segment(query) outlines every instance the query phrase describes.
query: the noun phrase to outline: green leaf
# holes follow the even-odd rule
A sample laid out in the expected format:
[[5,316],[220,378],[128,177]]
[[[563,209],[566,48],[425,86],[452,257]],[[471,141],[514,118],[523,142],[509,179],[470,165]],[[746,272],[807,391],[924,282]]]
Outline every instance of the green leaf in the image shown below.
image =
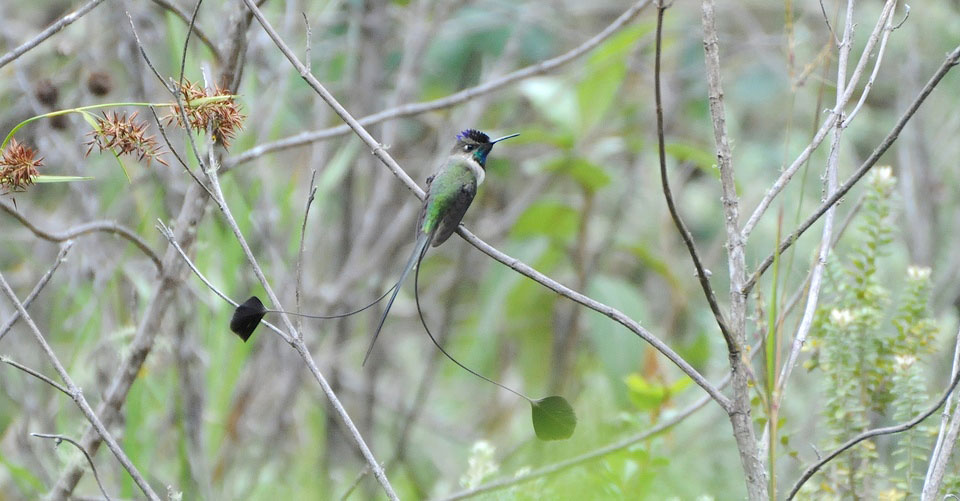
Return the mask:
[[585,132],[590,130],[597,125],[612,105],[626,74],[626,58],[620,58],[606,64],[592,68],[588,77],[581,81],[577,87],[577,102],[579,106],[579,113],[580,117],[579,130]]
[[101,131],[95,115],[89,112],[82,110],[77,111],[87,123],[96,131]]
[[573,208],[563,204],[550,202],[542,202],[531,206],[519,217],[512,230],[513,236],[521,238],[544,235],[559,239],[567,239],[575,236],[579,223],[579,213]]
[[612,58],[617,58],[626,56],[629,51],[640,37],[651,32],[655,27],[655,23],[651,21],[636,24],[624,29],[605,42],[592,53],[588,59],[588,66],[602,64]]
[[0,454],[0,462],[7,470],[13,480],[22,492],[30,494],[39,494],[45,489],[43,481],[33,474],[29,469],[13,463]]
[[552,172],[561,172],[567,174],[581,185],[585,189],[589,191],[594,192],[610,184],[611,180],[610,176],[601,166],[597,165],[582,157],[575,157],[571,158],[559,158],[552,161],[546,165],[545,170]]
[[663,404],[668,397],[668,388],[662,385],[649,382],[638,373],[632,373],[625,378],[625,382],[629,390],[629,395],[631,400],[637,408],[644,411],[657,409]]
[[355,159],[360,150],[360,143],[357,141],[350,141],[337,151],[324,169],[320,174],[317,181],[317,189],[316,198],[320,200],[325,200],[329,198],[329,194],[339,187],[340,183]]
[[639,38],[650,31],[653,26],[650,22],[631,26],[623,30],[596,49],[587,60],[586,69],[586,77],[577,85],[577,99],[580,119],[579,130],[584,133],[596,126],[606,114],[614,102],[627,73],[627,56]]
[[93,180],[95,177],[87,176],[70,176],[48,175],[38,175],[33,177],[33,182],[38,184],[43,183],[55,183]]
[[520,90],[541,114],[556,125],[568,132],[577,131],[580,120],[577,100],[574,93],[565,82],[558,78],[548,77],[541,77],[528,79],[520,85]]
[[674,142],[665,145],[665,152],[680,162],[689,162],[705,173],[719,180],[720,173],[716,165],[717,160],[713,152],[687,143]]
[[573,433],[576,426],[576,416],[572,407],[567,400],[560,396],[552,396],[531,402],[532,406],[532,421],[537,438],[544,441],[569,439]]

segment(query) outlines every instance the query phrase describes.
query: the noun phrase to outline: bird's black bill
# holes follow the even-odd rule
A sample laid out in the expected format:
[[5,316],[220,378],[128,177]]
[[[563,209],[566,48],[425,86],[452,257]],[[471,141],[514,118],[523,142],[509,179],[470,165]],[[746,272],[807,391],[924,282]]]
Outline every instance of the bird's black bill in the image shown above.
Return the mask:
[[490,144],[494,144],[501,141],[515,137],[520,135],[519,133],[515,133],[505,136],[501,137],[490,142]]
[[268,311],[258,297],[252,296],[245,302],[237,306],[230,323],[230,330],[236,334],[245,342],[247,341]]

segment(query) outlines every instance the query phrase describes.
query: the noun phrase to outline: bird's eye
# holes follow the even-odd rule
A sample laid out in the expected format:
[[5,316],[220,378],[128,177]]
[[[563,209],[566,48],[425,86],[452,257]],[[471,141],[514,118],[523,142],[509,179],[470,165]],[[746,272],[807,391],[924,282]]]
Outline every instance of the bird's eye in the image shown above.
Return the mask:
[[473,148],[473,146],[471,145],[464,145],[464,151],[467,152],[471,151]]

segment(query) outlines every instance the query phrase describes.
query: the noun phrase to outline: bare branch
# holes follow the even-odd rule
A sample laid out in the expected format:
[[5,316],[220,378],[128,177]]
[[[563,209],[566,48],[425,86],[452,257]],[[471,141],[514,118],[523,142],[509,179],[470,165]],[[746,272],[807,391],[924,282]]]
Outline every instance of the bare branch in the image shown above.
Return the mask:
[[[922,500],[934,500],[939,492],[948,463],[956,443],[958,434],[960,434],[960,407],[954,408],[951,418],[950,410],[953,405],[953,394],[951,393],[946,402],[942,416],[936,443],[933,449],[925,478],[921,496]],[[955,344],[955,351],[951,371],[952,378],[957,378],[960,373],[960,329],[958,329]]]
[[950,396],[960,380],[960,373],[954,375],[952,381],[944,393],[933,406],[917,415],[912,419],[902,424],[868,430],[849,440],[806,469],[791,490],[786,499],[793,499],[805,482],[810,479],[813,475],[826,464],[845,451],[863,441],[873,437],[904,432],[916,426],[938,410]]
[[104,0],[91,0],[73,12],[62,17],[33,38],[10,51],[0,58],[0,68],[8,64],[61,30],[79,19],[99,5]]
[[[832,207],[826,214],[817,259],[812,270],[806,305],[786,362],[783,366],[776,387],[774,408],[777,408],[782,401],[786,386],[793,369],[799,360],[799,355],[813,322],[818,305],[824,271],[831,248],[836,207]],[[845,88],[847,65],[851,49],[854,25],[853,18],[854,0],[848,0],[843,37],[839,47],[837,78],[837,109],[841,105],[839,101],[844,93]],[[840,143],[844,128],[842,119],[834,126],[825,174],[826,192],[828,196],[832,195],[836,190]]]
[[87,234],[98,232],[112,233],[129,241],[144,253],[154,264],[159,272],[162,272],[162,264],[160,259],[154,251],[133,231],[113,221],[95,221],[81,224],[61,232],[50,232],[37,227],[5,200],[0,200],[0,209],[7,213],[16,219],[36,236],[45,240],[58,243],[68,241]]
[[655,62],[654,79],[655,101],[657,124],[658,154],[662,188],[669,212],[678,231],[687,248],[696,270],[696,275],[724,338],[729,352],[737,352],[737,345],[730,332],[723,314],[718,303],[714,290],[710,283],[708,274],[704,268],[691,233],[682,219],[676,206],[670,186],[667,172],[663,118],[663,111],[661,91],[661,72],[662,32],[663,18],[666,8],[661,2],[657,4],[657,19],[655,40]]
[[[603,30],[577,47],[559,56],[539,62],[490,81],[435,100],[406,104],[387,109],[358,119],[357,123],[365,127],[393,119],[406,117],[448,108],[501,89],[516,82],[552,71],[572,61],[589,52],[626,26],[649,4],[651,0],[639,0]],[[303,133],[273,142],[262,144],[226,160],[224,165],[227,170],[271,152],[304,145],[313,142],[349,134],[352,129],[349,124]]]
[[89,405],[84,397],[80,388],[76,386],[64,367],[23,305],[5,279],[2,273],[0,273],[0,288],[20,313],[47,357],[64,383],[68,393],[94,428],[106,443],[111,451],[147,497],[152,501],[160,501],[159,497],[145,480],[108,431]]
[[64,387],[41,373],[19,363],[7,357],[0,355],[0,362],[5,363],[41,380],[56,389],[60,391],[69,397],[73,395]]
[[739,203],[729,135],[726,124],[724,98],[721,72],[719,38],[717,30],[714,0],[703,0],[701,5],[704,53],[709,105],[721,184],[721,200],[726,240],[730,286],[728,322],[729,334],[728,354],[732,375],[733,396],[728,414],[733,430],[745,479],[748,498],[752,501],[764,500],[768,498],[767,474],[761,461],[751,413],[750,390],[750,366],[742,351],[745,345],[746,295],[741,292],[746,273],[745,256],[745,241],[739,227]]
[[111,501],[110,497],[107,493],[101,481],[92,459],[88,452],[76,441],[63,435],[55,434],[31,433],[31,435],[36,437],[54,439],[57,446],[63,441],[65,441],[73,445],[81,451],[89,464],[99,488],[104,497],[107,501]]
[[[745,239],[750,234],[775,197],[782,191],[793,176],[825,138],[827,134],[838,120],[842,120],[843,111],[853,94],[870,58],[871,53],[885,31],[886,19],[891,13],[894,3],[886,2],[884,7],[858,61],[857,65],[851,74],[849,81],[844,83],[845,87],[844,92],[838,93],[843,97],[836,101],[837,105],[831,109],[829,117],[815,134],[813,139],[789,167],[785,169],[764,196],[743,227],[742,234]],[[879,58],[874,68],[881,63]]]
[[[926,99],[947,73],[960,62],[960,45],[948,54],[945,60],[926,84],[889,133],[851,177],[839,187],[837,191],[820,205],[816,211],[811,215],[793,232],[780,243],[777,252],[782,253],[789,247],[832,206],[838,202],[875,164],[896,140],[902,130]],[[745,295],[755,286],[758,279],[772,265],[774,258],[772,254],[765,258],[744,285],[742,290]]]
[[[150,0],[159,6],[171,12],[183,21],[190,27],[192,17],[184,10],[177,5],[167,0]],[[207,47],[212,54],[214,61],[219,64],[221,61],[221,56],[214,43],[199,26],[193,25],[192,30]]]
[[[308,191],[309,193],[305,206],[297,257],[296,266],[295,300],[296,312],[301,313],[302,272],[305,240],[308,220],[311,206],[314,200],[317,189],[315,182],[317,172],[314,168],[312,172]],[[302,330],[302,317],[298,317],[298,330]]]
[[[353,421],[328,382],[319,370],[303,339],[302,332],[296,329],[287,313],[281,311],[280,316],[289,332],[287,341],[298,353],[304,361],[311,373],[320,385],[331,405],[349,432],[384,491],[391,500],[398,499],[380,464],[371,451]],[[214,201],[220,209],[228,225],[233,232],[256,276],[276,309],[283,310],[282,305],[267,279],[240,230],[226,202],[220,186],[212,148],[210,148],[210,156],[208,166],[205,172],[214,196]],[[258,18],[262,15],[250,0],[247,4]]]
[[[23,302],[25,308],[29,307],[46,285],[48,284],[54,273],[65,260],[68,253],[73,245],[73,241],[67,239],[61,246],[55,261],[47,271],[41,278]],[[2,339],[20,317],[19,311],[15,311],[0,327],[0,341]]]

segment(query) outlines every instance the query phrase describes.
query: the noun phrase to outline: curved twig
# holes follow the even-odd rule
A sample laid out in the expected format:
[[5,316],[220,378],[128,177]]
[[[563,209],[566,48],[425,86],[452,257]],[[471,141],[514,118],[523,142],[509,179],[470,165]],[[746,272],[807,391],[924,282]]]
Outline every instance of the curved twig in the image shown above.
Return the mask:
[[664,13],[667,7],[658,4],[655,49],[654,90],[657,125],[658,155],[662,188],[669,212],[682,239],[687,248],[696,270],[696,275],[725,340],[729,353],[739,351],[718,303],[715,292],[710,283],[708,274],[704,268],[691,233],[682,219],[676,206],[669,182],[666,164],[663,111],[661,89],[662,26]]
[[912,419],[902,424],[868,430],[849,440],[835,450],[828,454],[806,469],[786,497],[788,501],[794,497],[807,480],[827,463],[848,449],[861,442],[872,437],[903,432],[914,427],[938,410],[950,396],[960,380],[960,373],[957,373],[944,393],[935,404]]
[[66,388],[43,374],[2,355],[0,355],[0,362],[5,363],[22,371],[44,382],[63,393],[69,397],[73,396]]
[[101,481],[92,459],[88,452],[84,449],[80,443],[68,437],[62,435],[56,434],[30,433],[34,437],[54,439],[58,446],[63,440],[73,445],[81,451],[87,460],[89,464],[99,488],[104,497],[107,501],[111,501],[110,497],[107,493]]
[[89,233],[102,232],[115,234],[129,241],[133,244],[151,259],[159,272],[162,272],[162,262],[156,253],[133,231],[113,221],[95,221],[82,224],[61,232],[52,232],[44,230],[36,226],[17,210],[5,201],[0,201],[0,208],[16,219],[36,236],[42,239],[53,242],[63,242]]
[[[649,4],[651,0],[639,0],[603,30],[572,50],[558,56],[526,67],[490,81],[435,100],[405,104],[384,110],[358,119],[358,123],[365,127],[393,119],[406,117],[451,107],[495,91],[521,80],[552,71],[570,62],[591,51],[627,25]],[[300,146],[314,142],[348,134],[351,130],[349,123],[333,127],[305,132],[276,141],[259,145],[224,161],[224,169],[229,169],[274,151]]]

